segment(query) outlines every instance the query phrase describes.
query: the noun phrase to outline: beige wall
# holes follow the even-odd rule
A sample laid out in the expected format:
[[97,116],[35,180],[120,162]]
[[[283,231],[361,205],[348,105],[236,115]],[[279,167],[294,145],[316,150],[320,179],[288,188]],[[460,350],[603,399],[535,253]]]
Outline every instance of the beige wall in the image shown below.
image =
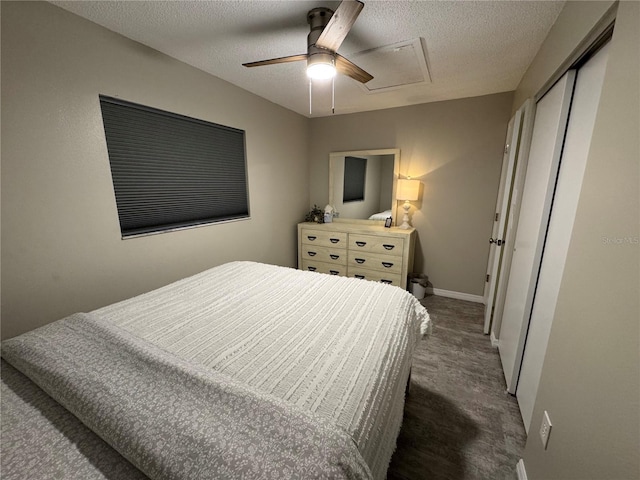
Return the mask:
[[422,184],[421,198],[411,210],[412,222],[418,232],[414,271],[425,273],[435,288],[481,296],[483,293],[491,232],[507,126],[513,99],[512,92],[492,95],[361,113],[311,119],[310,160],[310,204],[324,205],[328,202],[329,153],[335,151],[400,148],[400,175],[421,179]]
[[[296,223],[302,219],[309,203],[307,154],[309,121],[305,118],[49,4],[2,1],[2,336],[7,338],[77,311],[88,311],[230,260],[245,259],[296,266]],[[104,94],[245,130],[248,167],[251,219],[134,239],[121,239],[97,94]]]
[[567,58],[571,57],[574,51],[581,48],[581,44],[583,40],[608,10],[615,2],[611,0],[604,1],[568,1],[532,62],[528,68],[515,93],[514,102],[514,112],[529,98],[534,96],[563,64]]
[[[640,195],[640,2],[625,2],[620,3],[580,199],[534,410],[532,428],[524,454],[525,466],[529,480],[552,479],[640,479],[640,388],[639,337],[640,247],[639,243]],[[592,16],[595,7],[603,14],[610,2],[596,7],[588,2],[572,2],[567,4],[541,50],[541,54],[548,51],[570,52],[591,27],[583,21],[587,16],[592,24],[599,19]],[[543,83],[552,70],[542,59],[536,59],[537,69],[531,69],[522,83],[523,90],[531,91],[529,85]],[[548,410],[553,426],[547,451],[542,449],[538,431],[544,410]],[[523,97],[518,91],[516,103]]]

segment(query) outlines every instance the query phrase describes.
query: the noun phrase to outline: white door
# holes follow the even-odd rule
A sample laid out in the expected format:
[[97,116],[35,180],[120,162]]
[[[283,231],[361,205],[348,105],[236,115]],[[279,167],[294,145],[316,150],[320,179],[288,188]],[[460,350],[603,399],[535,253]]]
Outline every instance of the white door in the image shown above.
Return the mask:
[[522,119],[522,111],[518,110],[509,122],[503,160],[500,183],[495,213],[492,236],[489,240],[491,245],[487,272],[488,283],[486,288],[484,333],[489,334],[494,310],[494,303],[497,286],[500,280],[500,270],[506,224],[514,176],[518,153]]
[[562,148],[576,72],[570,71],[551,88],[537,103],[536,113],[515,241],[513,246],[513,254],[504,306],[498,346],[507,385],[507,390],[511,393],[515,393],[540,263]]
[[535,114],[535,105],[532,99],[528,99],[520,108],[523,117],[520,140],[518,146],[518,152],[508,213],[508,217],[506,222],[502,256],[500,266],[500,280],[497,286],[493,304],[493,315],[491,323],[491,330],[492,342],[496,342],[500,335],[501,323],[513,254],[513,247],[515,240],[523,188],[524,187]]
[[492,309],[493,294],[492,289],[494,288],[493,284],[495,280],[491,275],[496,257],[496,248],[494,248],[494,239],[498,237],[499,225],[499,212],[505,188],[509,157],[510,140],[512,135],[515,117],[512,117],[508,125],[501,169],[501,175],[499,183],[499,189],[496,202],[494,222],[490,240],[489,257],[487,265],[485,286],[483,295],[485,308],[485,314],[484,333],[488,334],[493,308]]
[[557,299],[572,231],[585,169],[606,66],[609,45],[605,45],[597,54],[578,70],[575,88],[553,203],[533,307],[516,394],[527,432],[531,423],[534,405],[552,323],[555,313]]
[[[503,197],[506,180],[506,173],[508,165],[508,157],[509,141],[511,137],[513,128],[514,118],[513,116],[509,121],[503,155],[503,159],[501,167],[501,175],[499,183],[499,189],[496,201],[496,214],[494,220],[491,236],[491,240],[497,236],[498,228],[498,215],[497,213],[500,208],[502,196]],[[491,271],[495,254],[495,249],[491,248],[494,245],[490,245],[489,258],[487,266],[487,278]],[[488,277],[487,279],[483,295],[486,315],[486,307],[488,304],[488,297],[490,286]]]

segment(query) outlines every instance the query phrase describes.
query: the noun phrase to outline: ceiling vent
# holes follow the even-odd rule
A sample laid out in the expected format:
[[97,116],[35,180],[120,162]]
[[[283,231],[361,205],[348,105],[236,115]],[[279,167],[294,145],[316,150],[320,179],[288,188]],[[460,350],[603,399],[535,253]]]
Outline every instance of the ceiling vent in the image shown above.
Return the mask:
[[380,93],[405,87],[432,83],[428,68],[422,39],[417,38],[361,52],[352,56],[362,68],[372,73],[375,77],[365,84],[360,84],[361,88],[368,93]]

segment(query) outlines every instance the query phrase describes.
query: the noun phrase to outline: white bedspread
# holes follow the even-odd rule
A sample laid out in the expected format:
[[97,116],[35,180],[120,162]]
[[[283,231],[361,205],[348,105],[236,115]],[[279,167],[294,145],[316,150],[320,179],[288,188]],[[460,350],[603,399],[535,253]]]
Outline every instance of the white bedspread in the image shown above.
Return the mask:
[[413,351],[422,333],[427,331],[429,320],[427,312],[412,295],[396,287],[370,282],[248,262],[233,262],[209,270],[140,296],[96,310],[93,314],[186,359],[225,373],[254,387],[330,419],[352,436],[375,478],[384,479],[402,421],[404,392]]

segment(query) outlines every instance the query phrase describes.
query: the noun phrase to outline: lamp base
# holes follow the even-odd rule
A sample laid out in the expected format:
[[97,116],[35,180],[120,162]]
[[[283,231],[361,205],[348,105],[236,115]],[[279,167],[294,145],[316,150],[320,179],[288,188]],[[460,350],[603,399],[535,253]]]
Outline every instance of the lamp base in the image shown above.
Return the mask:
[[403,223],[398,227],[402,229],[407,229],[412,228],[411,224],[409,222],[409,217],[408,213],[410,208],[410,204],[409,201],[405,201],[403,205],[404,213],[403,219]]

